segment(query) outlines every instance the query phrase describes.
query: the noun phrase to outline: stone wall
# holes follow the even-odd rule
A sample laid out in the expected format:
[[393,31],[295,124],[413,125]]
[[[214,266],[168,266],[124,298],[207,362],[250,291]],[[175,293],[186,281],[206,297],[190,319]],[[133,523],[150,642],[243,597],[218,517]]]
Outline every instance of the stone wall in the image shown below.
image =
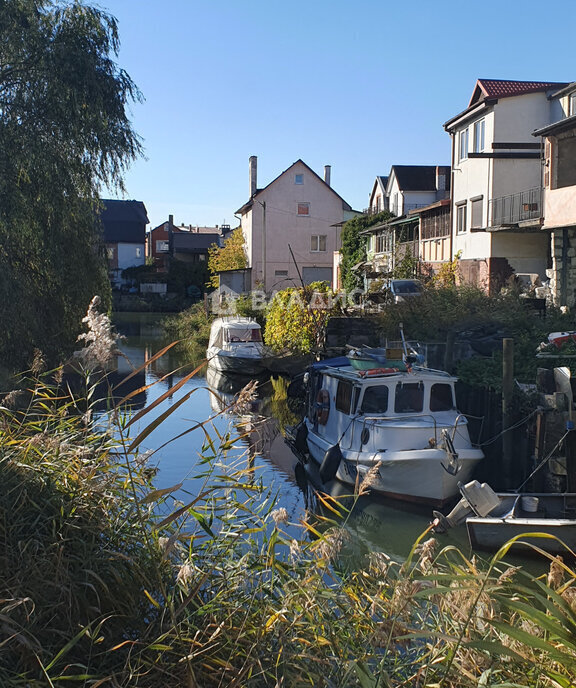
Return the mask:
[[576,227],[561,228],[552,231],[552,268],[546,272],[550,280],[550,286],[556,306],[566,306],[572,309],[576,304]]

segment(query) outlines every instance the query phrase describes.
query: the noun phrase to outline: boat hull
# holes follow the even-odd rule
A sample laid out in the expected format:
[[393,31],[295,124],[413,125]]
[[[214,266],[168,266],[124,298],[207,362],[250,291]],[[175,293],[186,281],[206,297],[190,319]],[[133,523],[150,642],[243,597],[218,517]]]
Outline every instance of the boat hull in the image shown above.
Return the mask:
[[[502,504],[491,514],[486,517],[467,517],[466,525],[470,542],[472,548],[495,552],[515,537],[520,539],[512,545],[514,549],[521,548],[524,552],[538,548],[552,554],[569,554],[567,547],[576,554],[576,494],[549,494],[545,493],[534,495],[519,495],[498,494]],[[528,512],[521,508],[521,497],[537,497],[540,506],[536,512]],[[552,537],[542,537],[542,533]]]
[[255,376],[263,374],[267,370],[265,358],[261,356],[247,356],[232,353],[222,350],[209,351],[207,353],[209,365],[221,372],[246,376]]
[[[363,453],[342,451],[342,458],[335,475],[338,480],[355,486],[360,484],[370,470],[374,468],[370,477],[370,490],[384,496],[410,502],[427,504],[438,507],[445,505],[459,495],[458,482],[466,483],[471,477],[477,465],[483,458],[483,452],[478,449],[471,448],[458,451],[458,472],[454,475],[446,470],[448,462],[446,454],[442,449],[422,449]],[[310,457],[321,466],[327,450],[326,443],[312,433],[308,435],[307,442]]]

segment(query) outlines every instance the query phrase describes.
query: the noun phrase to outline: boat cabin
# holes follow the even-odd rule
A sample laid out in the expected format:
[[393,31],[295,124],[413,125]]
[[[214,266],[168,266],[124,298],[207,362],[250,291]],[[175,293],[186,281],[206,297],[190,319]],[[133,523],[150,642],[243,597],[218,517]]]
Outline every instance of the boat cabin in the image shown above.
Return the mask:
[[212,324],[209,343],[208,347],[225,348],[230,344],[262,343],[261,327],[257,322],[246,318],[218,318]]
[[320,390],[325,389],[333,401],[335,410],[348,416],[359,415],[373,415],[392,416],[436,413],[456,410],[454,387],[455,378],[440,371],[417,376],[404,372],[385,373],[369,375],[370,371],[355,371],[350,368],[350,372],[325,370],[320,374],[312,378],[308,412],[311,421],[317,409],[317,403]]

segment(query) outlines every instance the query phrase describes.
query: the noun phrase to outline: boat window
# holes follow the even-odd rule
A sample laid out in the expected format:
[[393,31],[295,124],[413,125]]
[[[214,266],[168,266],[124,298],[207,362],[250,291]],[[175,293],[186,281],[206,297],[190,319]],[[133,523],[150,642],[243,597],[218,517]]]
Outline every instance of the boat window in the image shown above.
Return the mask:
[[388,387],[384,385],[380,385],[378,386],[372,386],[365,389],[361,409],[362,413],[385,413],[388,408]]
[[395,400],[395,413],[420,413],[423,409],[424,387],[422,383],[398,383],[396,387]]
[[231,328],[226,331],[226,342],[241,342],[245,343],[250,342],[262,342],[260,329],[254,328],[243,328],[239,327],[237,328]]
[[358,404],[360,395],[361,388],[359,387],[354,387],[353,392],[353,400],[352,404],[351,413],[355,413],[358,408]]
[[349,415],[351,409],[352,389],[352,384],[341,380],[338,384],[336,396],[336,409]]
[[455,408],[451,385],[440,383],[432,384],[430,398],[430,411],[447,411]]

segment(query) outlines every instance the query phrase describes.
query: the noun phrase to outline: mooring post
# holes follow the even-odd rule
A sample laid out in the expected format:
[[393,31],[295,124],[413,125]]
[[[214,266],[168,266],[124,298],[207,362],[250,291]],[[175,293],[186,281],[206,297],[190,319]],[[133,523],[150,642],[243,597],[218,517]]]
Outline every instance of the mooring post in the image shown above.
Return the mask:
[[512,411],[512,402],[514,387],[514,339],[504,338],[503,343],[502,395],[502,426],[503,436],[502,449],[504,488],[509,490],[512,485],[513,443],[512,431],[510,429],[513,424]]

